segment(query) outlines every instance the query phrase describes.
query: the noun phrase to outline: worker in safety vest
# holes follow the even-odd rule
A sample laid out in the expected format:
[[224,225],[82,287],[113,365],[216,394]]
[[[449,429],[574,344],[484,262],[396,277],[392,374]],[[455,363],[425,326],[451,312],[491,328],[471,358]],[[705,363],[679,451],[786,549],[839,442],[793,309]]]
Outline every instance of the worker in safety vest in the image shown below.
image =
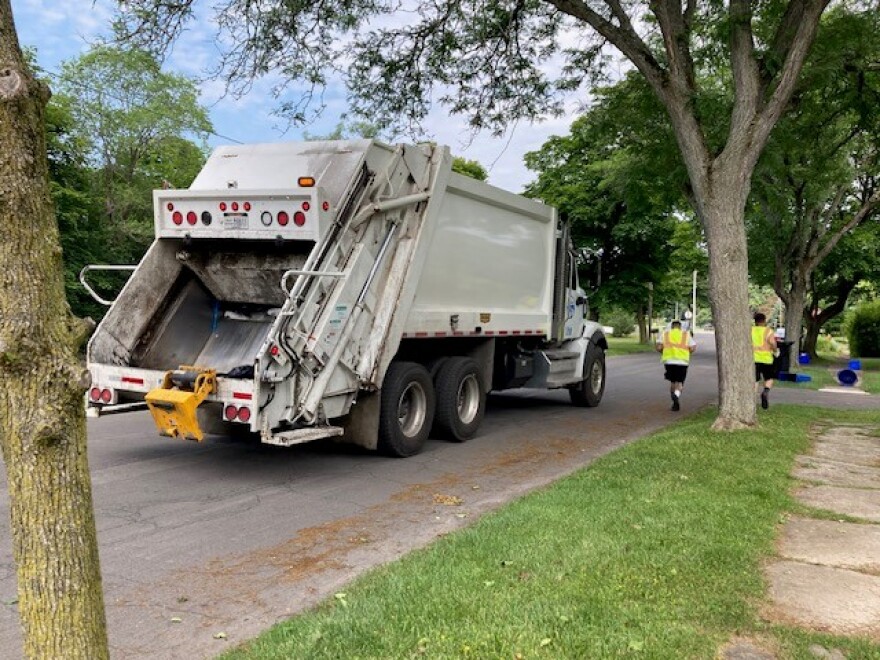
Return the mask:
[[761,407],[766,410],[769,406],[769,392],[773,386],[776,375],[774,361],[774,353],[777,348],[777,342],[774,331],[766,326],[766,316],[759,312],[754,315],[754,326],[752,330],[752,342],[755,366],[756,391],[760,386],[760,380],[764,379],[764,386],[760,395]]
[[665,368],[664,378],[670,382],[670,393],[672,400],[672,411],[680,411],[680,400],[686,378],[691,353],[696,350],[696,342],[688,331],[683,330],[681,321],[675,320],[656,342],[656,350],[662,354],[661,358]]

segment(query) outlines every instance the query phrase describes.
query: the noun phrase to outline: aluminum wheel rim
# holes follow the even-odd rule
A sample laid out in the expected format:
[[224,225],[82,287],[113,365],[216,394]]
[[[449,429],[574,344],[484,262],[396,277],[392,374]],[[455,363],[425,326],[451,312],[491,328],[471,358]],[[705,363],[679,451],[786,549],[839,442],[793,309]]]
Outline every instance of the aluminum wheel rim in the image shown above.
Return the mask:
[[417,435],[424,425],[427,408],[427,399],[425,391],[419,383],[412,382],[408,385],[401,394],[398,404],[398,422],[402,433],[409,438]]
[[594,361],[591,366],[590,373],[590,381],[591,391],[594,393],[598,393],[601,389],[603,382],[603,370],[600,361]]
[[460,421],[466,425],[471,423],[476,417],[479,411],[480,397],[479,382],[474,374],[468,374],[459,385],[457,396],[457,413]]

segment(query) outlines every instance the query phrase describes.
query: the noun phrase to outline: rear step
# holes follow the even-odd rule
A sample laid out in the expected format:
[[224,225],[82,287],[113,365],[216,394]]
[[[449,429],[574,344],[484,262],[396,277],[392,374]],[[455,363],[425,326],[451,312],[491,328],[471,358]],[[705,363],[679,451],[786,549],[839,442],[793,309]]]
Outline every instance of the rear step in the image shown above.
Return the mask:
[[297,429],[262,435],[262,443],[287,447],[329,437],[341,436],[344,432],[343,427],[331,426],[318,426]]
[[216,371],[181,365],[180,369],[166,372],[161,386],[152,390],[146,394],[145,399],[154,421],[161,435],[202,441],[204,436],[197,420],[196,410],[206,397],[217,389]]

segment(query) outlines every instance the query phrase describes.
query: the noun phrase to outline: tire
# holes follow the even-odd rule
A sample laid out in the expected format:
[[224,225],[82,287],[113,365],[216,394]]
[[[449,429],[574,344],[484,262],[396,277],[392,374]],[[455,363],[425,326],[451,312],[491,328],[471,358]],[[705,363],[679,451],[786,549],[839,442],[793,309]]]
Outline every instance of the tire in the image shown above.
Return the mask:
[[435,407],[435,397],[433,384],[430,375],[423,365],[410,362],[393,362],[387,371],[380,394],[380,413],[377,449],[382,454],[394,457],[407,457],[419,453],[423,448],[433,422]]
[[485,413],[486,397],[482,379],[478,366],[472,359],[465,357],[452,357],[445,361],[438,372],[435,380],[437,403],[434,426],[436,436],[458,442],[463,442],[473,437],[479,428]]
[[569,391],[572,404],[579,407],[598,407],[604,393],[605,383],[605,353],[600,347],[591,344],[586,351],[583,370],[584,380],[577,384],[569,387]]

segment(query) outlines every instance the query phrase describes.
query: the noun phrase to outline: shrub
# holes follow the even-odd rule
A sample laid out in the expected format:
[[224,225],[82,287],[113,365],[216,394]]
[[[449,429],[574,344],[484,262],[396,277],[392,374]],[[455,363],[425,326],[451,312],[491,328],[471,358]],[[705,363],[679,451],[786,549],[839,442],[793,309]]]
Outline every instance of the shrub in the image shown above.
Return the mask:
[[624,337],[632,334],[635,328],[634,315],[630,312],[618,309],[614,309],[603,314],[601,320],[603,325],[609,326],[613,327],[612,337]]
[[845,325],[849,344],[850,352],[853,357],[880,357],[880,300],[863,304],[853,309],[847,317]]

